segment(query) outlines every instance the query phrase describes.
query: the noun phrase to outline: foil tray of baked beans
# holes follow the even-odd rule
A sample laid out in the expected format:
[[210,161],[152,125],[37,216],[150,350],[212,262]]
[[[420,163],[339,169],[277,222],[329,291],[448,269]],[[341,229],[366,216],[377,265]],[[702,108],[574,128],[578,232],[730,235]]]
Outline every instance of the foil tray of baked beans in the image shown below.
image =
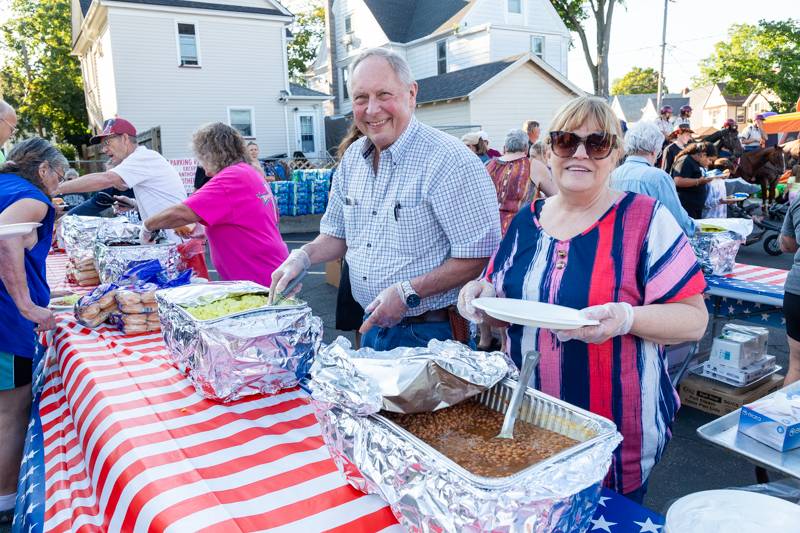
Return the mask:
[[317,401],[313,402],[326,444],[337,466],[352,486],[366,493],[377,494],[387,502],[402,525],[410,531],[525,531],[570,532],[587,530],[599,499],[601,486],[611,464],[612,453],[622,439],[613,422],[528,387],[514,431],[514,440],[493,439],[499,431],[516,382],[507,378],[481,394],[451,407],[428,413],[404,414],[385,412],[362,416],[352,410]]

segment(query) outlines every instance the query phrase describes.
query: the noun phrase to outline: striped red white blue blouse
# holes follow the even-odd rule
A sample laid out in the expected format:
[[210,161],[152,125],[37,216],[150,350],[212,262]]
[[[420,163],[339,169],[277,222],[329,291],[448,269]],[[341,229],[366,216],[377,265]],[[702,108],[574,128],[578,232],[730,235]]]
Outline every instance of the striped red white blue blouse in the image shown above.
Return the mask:
[[[557,240],[543,231],[538,219],[544,201],[540,200],[521,210],[512,222],[487,270],[487,277],[494,285],[498,296],[551,303],[578,309],[610,302],[627,302],[634,306],[675,302],[703,292],[705,281],[690,245],[674,218],[664,206],[648,196],[624,192],[596,223],[582,233],[568,240]],[[560,342],[550,330],[511,324],[507,331],[507,347],[513,360],[519,365],[522,351],[535,349],[542,353],[533,384],[539,390],[614,421],[624,438],[614,457],[606,484],[617,492],[628,493],[642,486],[671,436],[670,426],[680,403],[668,375],[663,346],[631,335],[617,337],[600,344],[588,344],[581,341]]]

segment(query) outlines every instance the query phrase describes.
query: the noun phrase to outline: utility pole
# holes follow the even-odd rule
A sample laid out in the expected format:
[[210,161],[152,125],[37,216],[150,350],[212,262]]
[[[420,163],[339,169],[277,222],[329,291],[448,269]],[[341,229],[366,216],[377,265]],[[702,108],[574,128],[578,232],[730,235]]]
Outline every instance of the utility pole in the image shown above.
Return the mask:
[[664,9],[662,31],[661,57],[657,93],[656,112],[660,112],[663,94],[664,80],[664,68],[666,44],[667,17],[668,11],[668,4],[669,0],[664,0]]

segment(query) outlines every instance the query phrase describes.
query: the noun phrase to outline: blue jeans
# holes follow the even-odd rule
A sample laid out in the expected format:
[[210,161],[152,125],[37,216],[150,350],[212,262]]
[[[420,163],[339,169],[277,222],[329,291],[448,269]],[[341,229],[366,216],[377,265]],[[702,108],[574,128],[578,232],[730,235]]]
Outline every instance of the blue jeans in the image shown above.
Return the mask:
[[635,490],[628,493],[622,495],[640,505],[643,505],[643,500],[647,492],[648,488],[648,480],[646,480],[642,486]]
[[755,151],[760,149],[760,145],[753,145],[749,146],[744,146],[743,149],[744,152],[750,152]]
[[371,348],[377,351],[387,351],[399,347],[425,347],[431,339],[446,340],[452,338],[452,331],[449,322],[408,323],[405,319],[392,328],[373,327],[362,337],[361,346]]

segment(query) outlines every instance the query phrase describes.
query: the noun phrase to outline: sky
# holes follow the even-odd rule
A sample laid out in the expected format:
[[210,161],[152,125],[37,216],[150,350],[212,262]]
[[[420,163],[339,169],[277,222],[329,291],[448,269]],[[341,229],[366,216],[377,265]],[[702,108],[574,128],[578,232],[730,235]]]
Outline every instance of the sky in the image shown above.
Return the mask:
[[[681,88],[692,87],[691,78],[699,74],[698,62],[714,53],[714,44],[726,38],[728,28],[733,24],[740,23],[756,24],[759,19],[773,19],[800,18],[800,0],[675,0],[669,2],[667,22],[667,52],[665,56],[665,78],[668,89],[672,92],[680,92]],[[610,80],[623,77],[633,66],[659,68],[664,0],[625,0],[625,7],[617,5],[613,13],[609,60]],[[568,78],[586,91],[593,91],[592,79],[577,34],[573,34],[573,49],[569,52]],[[593,32],[589,37],[590,44],[594,39]],[[593,19],[588,25],[593,28]]]

